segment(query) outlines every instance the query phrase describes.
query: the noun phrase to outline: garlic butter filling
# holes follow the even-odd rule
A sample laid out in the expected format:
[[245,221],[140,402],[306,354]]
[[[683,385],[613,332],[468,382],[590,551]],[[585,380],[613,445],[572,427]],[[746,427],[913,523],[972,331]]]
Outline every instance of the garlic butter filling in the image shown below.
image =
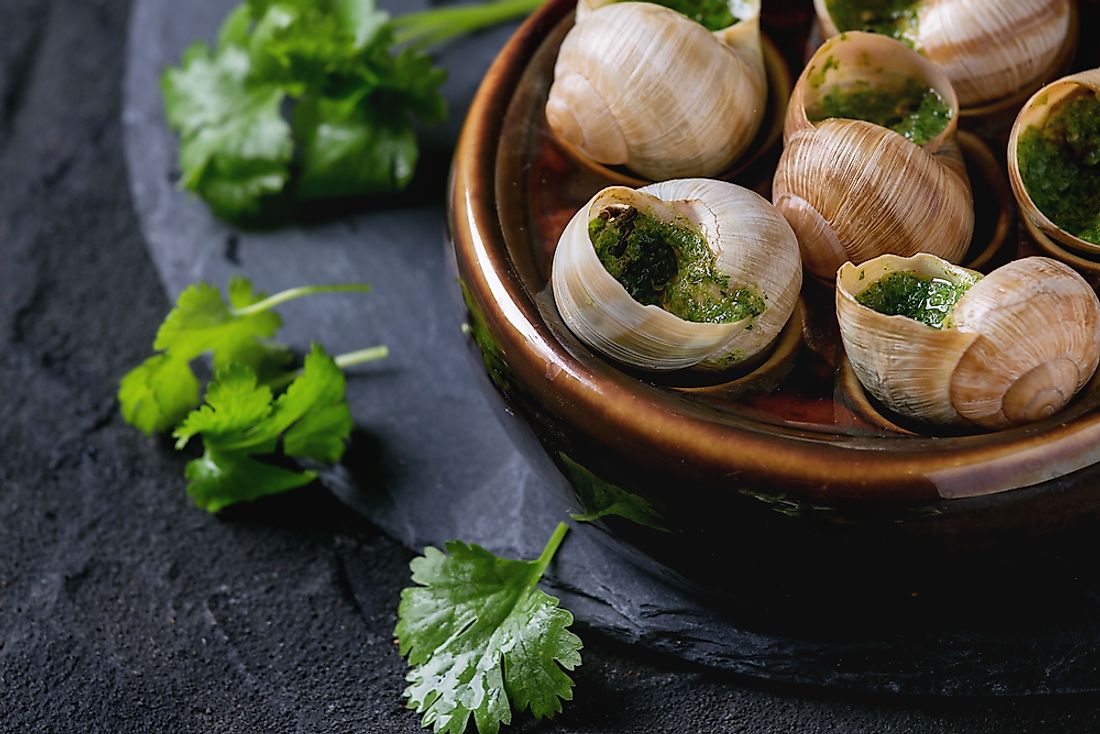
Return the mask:
[[648,0],[654,4],[660,5],[678,12],[699,23],[711,31],[716,31],[724,29],[736,24],[740,19],[732,12],[730,0]]
[[1039,210],[1058,227],[1083,240],[1100,245],[1100,96],[1091,91],[1083,91],[1057,103],[1042,127],[1029,126],[1019,137],[1017,155],[1021,175],[1028,193]]
[[912,271],[897,271],[880,278],[856,295],[857,302],[879,313],[890,316],[901,315],[937,329],[951,327],[950,318],[955,306],[976,280],[957,284],[946,279],[933,277]]
[[912,45],[916,36],[919,21],[917,0],[827,0],[826,6],[839,31],[863,31],[876,33],[904,41]]
[[756,288],[735,283],[717,268],[716,259],[703,236],[684,221],[666,222],[633,206],[614,205],[603,208],[589,224],[589,235],[596,253],[604,267],[627,291],[634,300],[643,305],[655,305],[687,321],[699,323],[732,323],[761,315],[766,309],[765,299]]

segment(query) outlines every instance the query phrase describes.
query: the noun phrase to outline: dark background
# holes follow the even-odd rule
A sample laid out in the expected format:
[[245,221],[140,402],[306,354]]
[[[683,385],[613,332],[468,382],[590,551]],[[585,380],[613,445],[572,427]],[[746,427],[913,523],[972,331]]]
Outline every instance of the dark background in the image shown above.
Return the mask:
[[[113,396],[119,375],[145,357],[155,328],[169,307],[147,255],[128,194],[120,126],[120,88],[129,2],[106,0],[0,0],[0,406],[0,732],[420,732],[417,716],[401,706],[404,668],[390,636],[400,589],[408,583],[408,553],[317,487],[214,517],[192,508],[183,492],[183,457],[122,424]],[[970,701],[859,698],[725,679],[663,659],[639,656],[581,628],[586,645],[573,703],[552,723],[516,716],[516,731],[607,732],[1047,732],[1100,730],[1097,697]]]

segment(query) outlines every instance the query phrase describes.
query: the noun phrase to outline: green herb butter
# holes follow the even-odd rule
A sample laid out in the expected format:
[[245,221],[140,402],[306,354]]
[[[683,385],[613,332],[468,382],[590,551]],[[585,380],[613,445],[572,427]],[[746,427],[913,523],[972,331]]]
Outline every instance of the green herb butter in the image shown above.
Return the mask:
[[589,235],[596,253],[606,270],[626,289],[633,299],[644,305],[655,305],[685,320],[700,323],[731,323],[760,315],[766,308],[765,299],[756,288],[731,283],[730,278],[717,269],[714,256],[702,235],[683,222],[668,223],[630,206],[606,207],[589,225]]
[[899,271],[889,274],[874,282],[855,297],[859,303],[875,311],[889,316],[900,315],[938,329],[943,327],[944,323],[961,297],[970,289],[971,283],[956,284],[944,279],[930,277],[919,273]]
[[1100,99],[1094,93],[1084,93],[1060,105],[1051,113],[1042,129],[1031,127],[1024,131],[1018,139],[1017,156],[1023,182],[1036,207],[1060,228],[1088,242],[1100,245]]
[[910,45],[914,45],[918,24],[918,0],[827,0],[826,5],[832,19],[839,31],[864,31],[876,33],[904,41]]
[[911,78],[902,85],[892,89],[876,87],[865,81],[842,87],[831,87],[821,98],[815,108],[807,111],[810,121],[817,122],[832,118],[864,120],[894,130],[917,145],[925,145],[943,131],[951,119],[951,110],[946,101],[934,90]]
[[733,14],[728,0],[649,0],[655,4],[660,5],[676,11],[701,24],[710,31],[716,31],[724,29],[737,23],[739,19]]

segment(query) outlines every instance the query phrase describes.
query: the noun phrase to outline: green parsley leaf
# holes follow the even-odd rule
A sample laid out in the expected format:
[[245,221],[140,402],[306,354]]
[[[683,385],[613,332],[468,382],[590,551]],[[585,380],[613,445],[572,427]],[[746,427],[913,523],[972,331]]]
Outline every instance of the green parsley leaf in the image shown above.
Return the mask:
[[[445,120],[448,108],[439,90],[447,74],[435,66],[423,47],[524,15],[541,0],[503,0],[417,12],[394,21],[371,0],[247,0],[224,20],[214,53],[199,43],[187,51],[179,68],[166,70],[162,80],[168,124],[181,135],[181,185],[203,197],[218,215],[228,219],[253,219],[273,209],[266,205],[280,198],[305,200],[327,197],[361,196],[400,191],[410,183],[419,157],[414,123],[434,124]],[[292,126],[282,117],[288,109]]]
[[353,424],[345,398],[345,380],[340,368],[316,343],[306,359],[301,373],[278,398],[274,400],[272,388],[258,382],[255,371],[245,365],[233,364],[219,371],[206,394],[206,404],[191,413],[173,434],[177,440],[177,449],[182,449],[195,437],[202,436],[204,455],[187,465],[188,492],[197,505],[213,512],[235,503],[253,500],[308,484],[317,476],[312,471],[291,471],[263,461],[262,457],[275,454],[281,438],[286,456],[334,464],[342,457]]
[[303,101],[295,110],[294,131],[301,144],[301,166],[296,191],[302,199],[315,199],[371,193],[384,193],[404,189],[412,179],[418,158],[418,146],[415,132],[405,119],[380,110],[376,111],[362,103],[360,94],[347,99],[315,98]]
[[[176,304],[159,329],[153,346],[159,353],[126,375],[121,381],[118,395],[125,420],[148,434],[167,430],[178,424],[199,402],[199,384],[189,364],[201,355],[212,354],[216,372],[234,365],[248,367],[262,383],[278,378],[292,358],[291,350],[271,340],[281,326],[281,318],[272,308],[297,298],[318,293],[369,292],[369,286],[359,284],[314,286],[291,289],[272,296],[255,291],[247,278],[233,278],[228,287],[228,300],[214,287],[201,283],[190,286],[180,296]],[[339,357],[344,367],[386,357],[385,348],[374,348]],[[331,447],[312,449],[318,457],[334,455]],[[291,446],[298,446],[300,442],[296,430],[290,437]],[[313,452],[294,455],[314,457]]]
[[147,435],[168,430],[180,422],[199,400],[199,384],[188,363],[165,354],[161,354],[151,357],[125,375],[121,381],[118,395],[124,419]]
[[602,479],[563,453],[559,453],[565,471],[585,512],[571,515],[572,519],[579,522],[594,522],[608,516],[618,516],[650,528],[663,532],[670,532],[660,511],[646,499]]
[[216,371],[232,364],[242,364],[261,374],[273,363],[278,366],[286,364],[290,356],[286,348],[266,341],[275,335],[282,323],[278,313],[268,310],[242,317],[237,311],[261,302],[267,294],[255,293],[249,280],[238,277],[231,280],[228,289],[228,303],[217,289],[204,283],[192,285],[181,294],[174,309],[168,315],[158,331],[153,349],[170,352],[175,357],[189,361],[202,354],[212,352]]
[[581,640],[568,629],[574,617],[560,606],[557,599],[536,588],[569,527],[560,523],[539,559],[528,562],[498,558],[479,546],[454,541],[445,544],[446,553],[430,547],[410,564],[414,586],[403,590],[395,633],[411,667],[405,694],[409,706],[423,715],[422,724],[438,733],[463,734],[472,715],[480,734],[495,734],[502,724],[511,723],[511,702],[519,711],[529,708],[536,717],[550,717],[561,711],[561,700],[571,700],[573,682],[566,673],[581,665]]
[[[282,191],[289,177],[289,164],[294,151],[291,130],[279,111],[287,92],[278,86],[250,78],[251,61],[246,51],[232,43],[212,55],[204,45],[198,44],[186,51],[181,68],[167,70],[161,80],[168,122],[181,136],[180,163],[183,174],[181,185],[199,194],[219,216],[236,217],[257,213],[264,197]],[[234,14],[223,28],[223,40],[236,40],[240,34],[240,15]]]
[[187,492],[197,506],[213,513],[233,504],[260,499],[263,497],[282,493],[309,484],[317,477],[313,471],[289,471],[236,452],[225,454],[215,449],[207,449],[201,458],[189,462],[185,470],[185,477],[189,481]]

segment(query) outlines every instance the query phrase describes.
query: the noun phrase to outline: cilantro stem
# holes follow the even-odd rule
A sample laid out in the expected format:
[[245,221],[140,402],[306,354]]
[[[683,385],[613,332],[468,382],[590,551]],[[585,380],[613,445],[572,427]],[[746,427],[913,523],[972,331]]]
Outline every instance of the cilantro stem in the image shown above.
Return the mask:
[[387,346],[382,345],[339,355],[334,358],[335,364],[342,370],[355,366],[385,359],[389,356],[389,350]]
[[441,44],[459,36],[470,33],[527,15],[539,7],[543,0],[497,0],[493,2],[428,10],[404,15],[391,21],[396,44],[407,45],[421,49]]
[[564,522],[560,522],[551,537],[542,553],[535,563],[535,568],[537,571],[536,581],[542,577],[558,550],[565,536],[569,530],[569,526]]
[[363,284],[338,284],[292,288],[273,295],[263,300],[246,307],[232,309],[232,314],[237,317],[247,317],[262,313],[287,302],[310,295],[325,293],[345,293],[350,292],[365,293],[370,292],[371,287]]
[[[382,345],[339,355],[333,358],[334,363],[342,370],[355,366],[385,359],[389,356],[389,347]],[[277,390],[288,385],[303,373],[299,368],[266,383],[272,390]]]

